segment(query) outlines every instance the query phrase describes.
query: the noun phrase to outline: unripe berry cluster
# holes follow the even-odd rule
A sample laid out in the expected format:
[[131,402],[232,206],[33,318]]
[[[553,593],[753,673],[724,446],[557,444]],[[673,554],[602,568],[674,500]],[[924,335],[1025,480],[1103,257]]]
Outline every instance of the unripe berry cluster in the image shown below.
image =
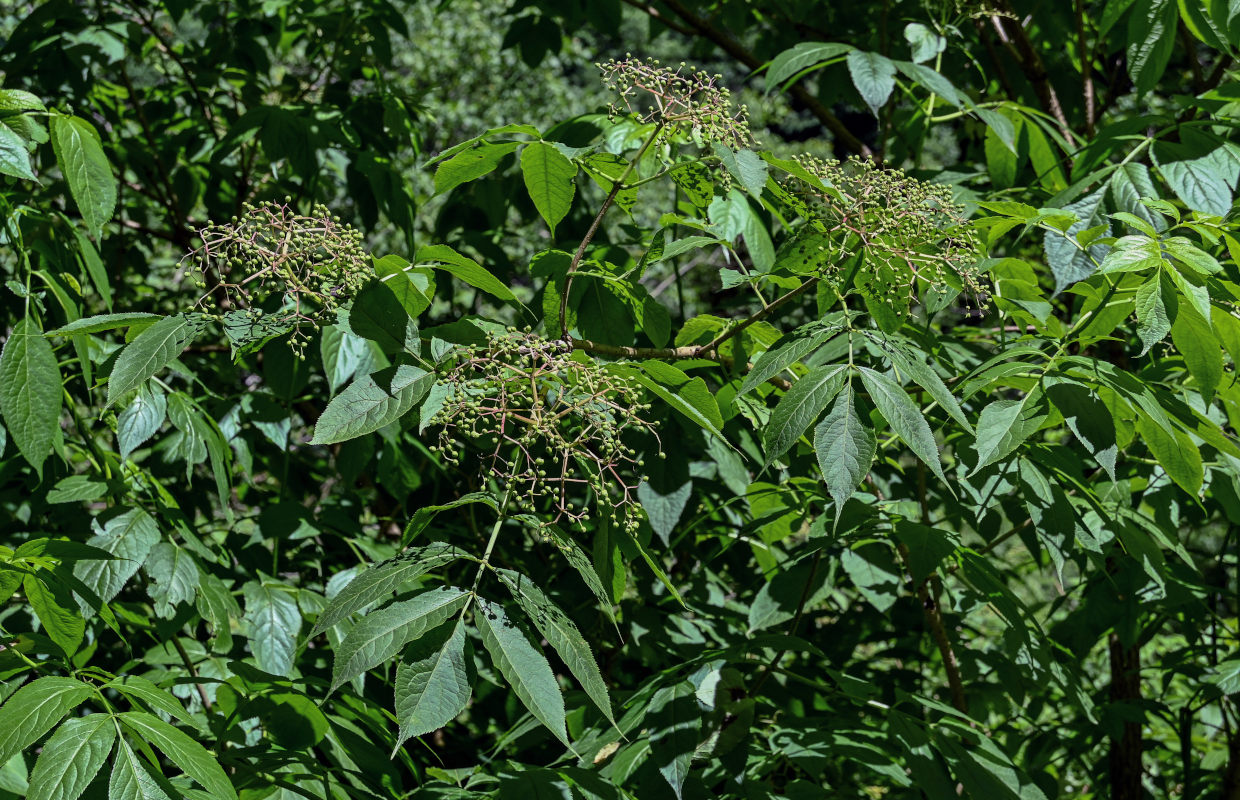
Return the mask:
[[485,344],[463,348],[459,360],[442,379],[452,390],[429,424],[440,426],[439,441],[433,449],[448,462],[459,465],[463,459],[477,460],[497,479],[509,487],[519,509],[534,514],[549,505],[555,522],[585,522],[591,518],[590,506],[633,532],[639,523],[636,489],[643,460],[633,443],[644,436],[659,442],[655,426],[644,418],[651,406],[642,402],[641,387],[631,380],[613,374],[581,354],[574,355],[570,344],[511,329],[507,334],[489,336]]
[[[200,231],[201,246],[186,256],[198,287],[206,290],[196,305],[223,311],[243,310],[255,320],[262,319],[268,327],[284,326],[293,329],[290,344],[301,358],[308,336],[302,327],[316,328],[324,321],[333,321],[338,307],[348,301],[374,273],[362,244],[362,234],[332,215],[324,205],[315,205],[309,215],[301,215],[290,207],[291,197],[283,203],[265,202],[258,205],[244,204],[242,214],[224,223],[212,223]],[[265,312],[260,306],[272,296],[280,303],[277,310]]]
[[[698,144],[714,142],[736,149],[745,148],[753,142],[746,107],[732,108],[730,90],[718,85],[721,75],[712,75],[682,62],[676,69],[663,67],[654,59],[640,60],[627,55],[622,61],[611,60],[598,64],[604,85],[617,93],[624,108],[645,123],[662,123],[667,134],[685,128]],[[613,106],[613,114],[619,113],[619,107]]]
[[900,170],[878,167],[871,161],[854,157],[844,163],[802,155],[795,159],[808,174],[822,183],[817,185],[797,175],[790,175],[782,181],[796,213],[806,223],[798,238],[797,246],[819,248],[823,274],[828,276],[852,255],[864,254],[863,271],[856,279],[872,296],[904,307],[917,295],[917,284],[940,291],[949,285],[979,295],[980,289],[978,262],[984,253],[974,230],[966,222],[963,207],[953,199],[950,187],[918,180]]

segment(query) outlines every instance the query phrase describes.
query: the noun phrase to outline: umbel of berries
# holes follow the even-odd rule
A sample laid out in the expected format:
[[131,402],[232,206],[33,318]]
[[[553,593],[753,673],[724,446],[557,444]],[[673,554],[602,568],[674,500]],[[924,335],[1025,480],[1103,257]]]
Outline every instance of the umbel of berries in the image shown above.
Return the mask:
[[225,223],[212,223],[200,231],[202,245],[186,256],[200,289],[207,289],[197,302],[198,307],[223,312],[241,312],[256,321],[261,320],[267,329],[281,328],[292,329],[291,346],[300,354],[308,338],[305,327],[313,328],[335,319],[336,313],[374,274],[362,245],[362,234],[330,213],[324,205],[315,205],[307,216],[294,211],[288,197],[284,203],[265,202],[258,205],[244,204],[242,214]]
[[954,200],[950,187],[918,180],[897,169],[880,168],[868,160],[853,158],[843,163],[799,155],[795,159],[802,170],[782,182],[783,199],[798,220],[798,231],[782,252],[781,262],[796,273],[817,275],[835,283],[842,268],[856,273],[853,279],[872,313],[895,320],[908,313],[910,303],[925,292],[948,293],[963,291],[977,296],[981,291],[979,264],[983,249],[961,206]]
[[462,348],[460,358],[439,383],[446,389],[437,408],[425,408],[431,426],[440,426],[439,442],[434,449],[450,464],[479,464],[506,489],[518,508],[532,513],[550,511],[550,522],[583,522],[590,519],[590,507],[633,532],[639,523],[636,491],[643,461],[635,445],[642,436],[659,443],[655,426],[643,417],[651,407],[642,401],[642,391],[637,383],[616,375],[580,354],[574,356],[568,343],[510,330],[507,334],[489,336],[485,344]]

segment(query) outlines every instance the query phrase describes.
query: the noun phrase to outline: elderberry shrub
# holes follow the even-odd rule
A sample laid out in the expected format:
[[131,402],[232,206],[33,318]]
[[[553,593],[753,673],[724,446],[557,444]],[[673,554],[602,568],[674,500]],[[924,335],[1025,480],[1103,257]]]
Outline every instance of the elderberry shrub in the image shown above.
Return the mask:
[[438,443],[433,449],[447,462],[459,465],[464,457],[479,464],[504,486],[518,509],[533,513],[549,505],[552,523],[589,521],[591,505],[632,534],[639,524],[640,507],[635,494],[644,460],[632,443],[639,436],[651,436],[658,443],[657,427],[645,417],[651,410],[638,383],[614,374],[580,354],[574,354],[569,343],[511,329],[505,335],[489,335],[485,344],[462,348],[460,358],[440,382],[449,389],[429,422],[440,427]]

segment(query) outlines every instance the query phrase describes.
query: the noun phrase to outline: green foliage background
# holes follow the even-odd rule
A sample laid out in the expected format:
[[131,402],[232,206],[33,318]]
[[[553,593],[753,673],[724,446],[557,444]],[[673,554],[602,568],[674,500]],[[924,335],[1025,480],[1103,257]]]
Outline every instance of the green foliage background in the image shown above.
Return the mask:
[[1225,0],[935,0],[826,4],[809,0],[414,2],[399,0],[53,0],[0,3],[0,217],[0,800],[514,798],[1240,798],[1237,526],[1240,522],[1240,238],[1236,230],[1239,4]]

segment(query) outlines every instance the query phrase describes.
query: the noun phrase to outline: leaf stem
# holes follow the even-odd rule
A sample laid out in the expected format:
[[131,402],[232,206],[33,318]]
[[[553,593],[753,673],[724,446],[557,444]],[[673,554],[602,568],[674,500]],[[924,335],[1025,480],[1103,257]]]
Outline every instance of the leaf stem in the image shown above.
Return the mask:
[[565,274],[565,284],[561,295],[559,313],[562,339],[569,340],[567,309],[574,274],[579,266],[587,247],[597,232],[604,217],[618,195],[626,186],[625,181],[663,130],[664,124],[658,122],[633,158],[613,183],[611,189],[574,254]]

